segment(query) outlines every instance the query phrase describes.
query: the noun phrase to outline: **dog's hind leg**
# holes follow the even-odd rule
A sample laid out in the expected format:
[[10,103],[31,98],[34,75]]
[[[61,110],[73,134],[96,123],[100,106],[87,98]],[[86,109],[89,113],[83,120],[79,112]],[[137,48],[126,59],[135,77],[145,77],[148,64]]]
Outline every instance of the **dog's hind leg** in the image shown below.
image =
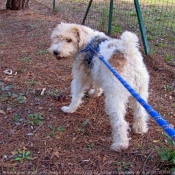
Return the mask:
[[86,79],[86,80],[81,77],[78,76],[74,78],[71,84],[71,89],[72,95],[71,104],[68,106],[64,106],[60,109],[64,112],[67,113],[71,113],[75,112],[78,107],[79,107],[82,102],[82,100],[81,100],[84,95],[84,92],[90,87],[91,83],[91,79],[87,78]]
[[[141,133],[139,134],[146,133],[148,130],[147,122],[148,118],[148,115],[144,108],[132,97],[130,100],[131,106],[132,108],[133,106],[134,114],[134,119],[133,128],[136,133]],[[145,101],[147,101],[148,95],[148,93],[146,85],[140,88],[139,92],[142,98],[144,98]]]
[[105,97],[106,112],[109,116],[110,117],[110,121],[112,128],[112,136],[113,142],[110,148],[115,151],[120,151],[128,148],[130,138],[128,138],[128,135],[129,125],[125,120],[126,106],[127,98],[128,100],[127,94],[123,94],[119,92],[117,93],[116,94],[117,90],[113,88],[112,91],[108,92],[105,93],[106,99]]

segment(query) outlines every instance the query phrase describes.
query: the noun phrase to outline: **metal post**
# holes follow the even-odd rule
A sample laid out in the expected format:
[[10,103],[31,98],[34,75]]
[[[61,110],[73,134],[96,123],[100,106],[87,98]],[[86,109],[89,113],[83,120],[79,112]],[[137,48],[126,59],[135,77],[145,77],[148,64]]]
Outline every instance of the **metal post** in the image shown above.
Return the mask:
[[139,2],[138,0],[134,0],[136,11],[139,23],[140,31],[141,31],[142,39],[144,47],[145,53],[147,55],[149,55],[150,51],[150,50],[146,34],[146,29],[145,29],[142,17],[142,13],[141,12]]
[[55,0],[53,0],[53,10],[55,10]]
[[113,13],[113,0],[110,0],[110,4],[109,15],[108,28],[108,34],[111,34],[112,21]]
[[90,0],[89,4],[84,17],[82,23],[83,26],[84,24],[86,19],[90,8],[93,0]]

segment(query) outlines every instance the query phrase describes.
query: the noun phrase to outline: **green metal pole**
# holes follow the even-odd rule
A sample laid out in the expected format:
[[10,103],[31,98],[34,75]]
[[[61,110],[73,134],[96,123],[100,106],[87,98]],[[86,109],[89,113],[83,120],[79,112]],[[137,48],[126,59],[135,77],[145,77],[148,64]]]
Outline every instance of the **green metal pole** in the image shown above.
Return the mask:
[[110,4],[109,15],[108,28],[108,34],[111,34],[112,23],[113,11],[113,0],[110,0]]
[[142,39],[144,47],[145,53],[147,55],[149,55],[150,51],[150,50],[146,34],[146,29],[145,29],[142,17],[142,14],[140,8],[139,1],[138,0],[134,0],[136,10],[139,23],[140,31],[141,31]]
[[55,0],[53,0],[53,10],[55,10]]
[[89,4],[84,17],[82,23],[83,26],[84,24],[86,19],[90,8],[93,0],[90,0]]

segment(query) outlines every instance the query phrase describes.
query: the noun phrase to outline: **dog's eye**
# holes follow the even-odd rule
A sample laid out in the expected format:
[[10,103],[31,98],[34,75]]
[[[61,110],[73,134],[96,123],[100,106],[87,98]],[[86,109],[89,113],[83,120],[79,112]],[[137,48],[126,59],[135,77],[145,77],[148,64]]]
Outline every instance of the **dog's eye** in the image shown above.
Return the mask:
[[69,44],[72,40],[70,39],[66,39],[66,40]]

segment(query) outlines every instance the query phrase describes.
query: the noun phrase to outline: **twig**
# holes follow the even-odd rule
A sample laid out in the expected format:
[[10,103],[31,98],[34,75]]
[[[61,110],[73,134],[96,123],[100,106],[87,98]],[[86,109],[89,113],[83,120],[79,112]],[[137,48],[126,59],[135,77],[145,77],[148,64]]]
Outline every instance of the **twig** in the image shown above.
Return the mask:
[[150,153],[146,159],[143,166],[143,171],[142,171],[145,175],[145,167],[147,162],[149,158],[152,154],[154,151],[154,150],[151,152]]
[[34,131],[32,132],[34,133],[38,132],[37,131],[44,123],[43,123]]
[[47,88],[43,88],[41,94],[43,96],[46,89]]

